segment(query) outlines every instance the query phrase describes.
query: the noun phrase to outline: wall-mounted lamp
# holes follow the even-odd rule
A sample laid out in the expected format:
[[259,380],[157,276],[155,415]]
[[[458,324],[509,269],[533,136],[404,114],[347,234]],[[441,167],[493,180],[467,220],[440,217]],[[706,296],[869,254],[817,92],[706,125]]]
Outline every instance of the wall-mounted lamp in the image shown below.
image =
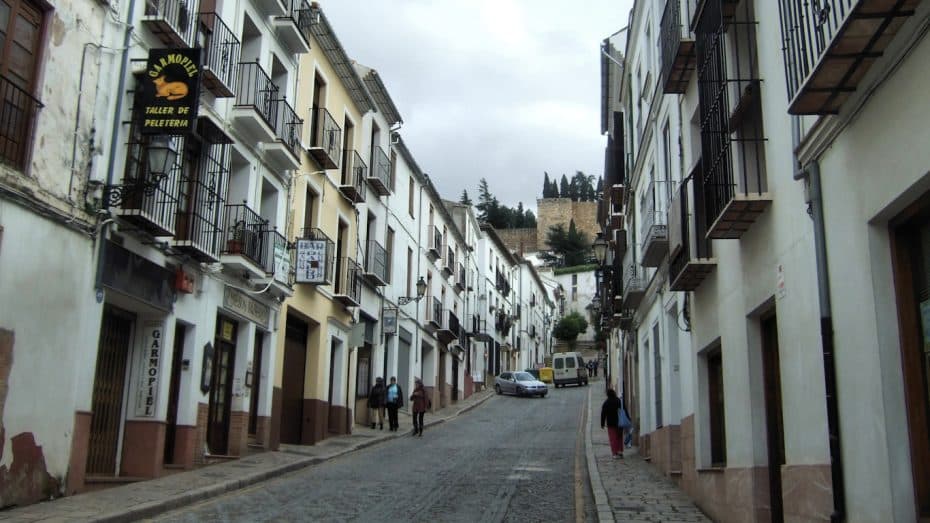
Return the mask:
[[592,245],[594,253],[599,265],[603,265],[605,260],[608,246],[606,241],[602,233],[598,233],[596,238]]
[[246,371],[245,378],[245,387],[251,388],[253,383],[253,370],[251,364],[250,364]]
[[175,164],[178,157],[178,151],[174,140],[169,136],[163,136],[159,135],[152,138],[146,149],[148,171],[151,178],[151,182],[156,185],[167,176]]
[[416,284],[416,297],[404,296],[398,298],[398,304],[402,306],[407,304],[413,301],[418,302],[425,296],[427,285],[422,276],[418,280]]

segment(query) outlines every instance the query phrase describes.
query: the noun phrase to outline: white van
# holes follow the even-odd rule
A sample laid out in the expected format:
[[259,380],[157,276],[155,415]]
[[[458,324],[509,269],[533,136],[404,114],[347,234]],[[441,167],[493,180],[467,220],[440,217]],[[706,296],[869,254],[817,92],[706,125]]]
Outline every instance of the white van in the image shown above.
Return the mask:
[[566,352],[564,353],[555,353],[552,357],[553,379],[556,387],[563,386],[569,383],[580,385],[588,385],[588,372],[582,357],[579,352]]

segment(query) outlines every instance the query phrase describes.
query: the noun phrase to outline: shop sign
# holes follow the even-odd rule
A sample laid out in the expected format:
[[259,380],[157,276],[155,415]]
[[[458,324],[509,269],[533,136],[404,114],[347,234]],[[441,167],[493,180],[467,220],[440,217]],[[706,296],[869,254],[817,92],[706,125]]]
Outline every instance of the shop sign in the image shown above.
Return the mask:
[[289,280],[291,267],[290,262],[290,253],[287,244],[274,244],[274,260],[275,266],[274,279],[277,281],[286,285],[289,284]]
[[382,325],[384,334],[395,334],[397,331],[397,309],[384,309],[382,316]]
[[224,292],[224,297],[223,304],[225,308],[242,316],[259,325],[268,325],[270,312],[269,307],[250,297],[241,291],[232,287],[226,286]]
[[326,240],[320,240],[298,239],[297,244],[296,283],[325,283],[326,267]]
[[135,408],[135,417],[154,417],[156,412],[159,379],[160,375],[160,363],[163,350],[163,337],[164,331],[162,322],[145,322],[143,326],[143,345],[138,364],[139,385]]
[[193,131],[196,120],[199,102],[200,66],[200,48],[178,48],[176,49],[150,49],[143,84],[140,107],[142,122],[142,133],[159,135],[185,134]]

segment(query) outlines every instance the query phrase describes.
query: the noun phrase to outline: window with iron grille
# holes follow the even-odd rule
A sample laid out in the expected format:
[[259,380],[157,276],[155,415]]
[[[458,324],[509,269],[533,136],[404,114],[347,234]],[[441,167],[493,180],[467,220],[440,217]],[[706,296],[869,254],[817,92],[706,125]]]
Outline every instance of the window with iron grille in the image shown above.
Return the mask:
[[44,17],[43,11],[36,2],[29,0],[4,0],[0,5],[0,69],[0,161],[25,172],[32,147],[35,119],[42,104],[32,95],[37,91],[36,74],[38,63],[37,59],[41,52]]

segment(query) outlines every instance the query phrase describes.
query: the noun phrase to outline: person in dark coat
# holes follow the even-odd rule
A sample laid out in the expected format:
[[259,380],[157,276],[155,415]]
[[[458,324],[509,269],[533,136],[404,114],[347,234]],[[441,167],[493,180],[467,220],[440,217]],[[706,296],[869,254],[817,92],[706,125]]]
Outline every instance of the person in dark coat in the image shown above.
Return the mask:
[[391,431],[397,431],[399,427],[398,418],[398,409],[403,406],[403,393],[401,388],[396,382],[396,377],[390,377],[390,383],[386,389],[385,403],[388,411],[389,421],[389,427]]
[[410,398],[412,407],[414,430],[412,435],[417,436],[422,436],[423,432],[424,419],[424,415],[426,411],[431,405],[422,382],[419,378],[416,378],[414,390]]
[[607,399],[603,402],[601,412],[600,425],[603,430],[606,424],[612,454],[614,459],[623,459],[622,431],[619,426],[619,410],[621,407],[621,402],[613,389],[607,389]]
[[375,420],[377,416],[379,429],[383,431],[383,424],[386,400],[386,390],[382,377],[376,377],[376,383],[369,392],[368,403],[368,407],[370,412],[371,428],[374,429],[376,425]]

